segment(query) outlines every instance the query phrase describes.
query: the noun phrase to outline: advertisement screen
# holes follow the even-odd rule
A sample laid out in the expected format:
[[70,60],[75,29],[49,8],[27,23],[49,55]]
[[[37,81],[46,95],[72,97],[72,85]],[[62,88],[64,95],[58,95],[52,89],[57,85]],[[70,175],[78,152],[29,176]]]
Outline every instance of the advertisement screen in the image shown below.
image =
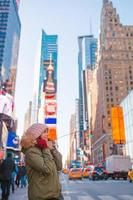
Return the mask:
[[56,115],[57,111],[57,103],[56,102],[51,100],[52,101],[46,102],[45,107],[45,114],[46,118],[48,116]]
[[56,140],[57,138],[56,127],[50,127],[49,130],[48,135],[48,139],[52,140]]
[[57,83],[56,80],[48,81],[50,80],[44,80],[44,89],[43,90],[45,94],[45,99],[56,99],[56,92],[57,88],[55,87],[57,87]]
[[16,133],[12,131],[11,130],[8,134],[7,147],[10,148],[8,147],[15,148],[19,148],[19,138],[16,134]]
[[45,120],[45,124],[56,124],[57,120],[56,118],[46,118]]
[[0,113],[7,114],[5,115],[12,116],[13,109],[14,107],[14,103],[13,98],[10,94],[6,93],[2,94],[4,93],[0,93]]

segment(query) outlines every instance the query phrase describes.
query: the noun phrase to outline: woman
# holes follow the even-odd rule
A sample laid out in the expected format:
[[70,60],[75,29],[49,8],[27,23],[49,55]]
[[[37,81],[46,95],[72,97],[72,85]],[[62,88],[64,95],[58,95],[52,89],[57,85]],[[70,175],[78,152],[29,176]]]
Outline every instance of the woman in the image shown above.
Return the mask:
[[25,155],[26,166],[28,181],[28,196],[29,200],[58,200],[60,196],[60,185],[59,180],[58,173],[62,168],[62,159],[61,155],[48,141],[48,128],[43,124],[37,123],[39,124],[34,124],[29,127],[25,134],[22,138],[21,142],[22,150]]

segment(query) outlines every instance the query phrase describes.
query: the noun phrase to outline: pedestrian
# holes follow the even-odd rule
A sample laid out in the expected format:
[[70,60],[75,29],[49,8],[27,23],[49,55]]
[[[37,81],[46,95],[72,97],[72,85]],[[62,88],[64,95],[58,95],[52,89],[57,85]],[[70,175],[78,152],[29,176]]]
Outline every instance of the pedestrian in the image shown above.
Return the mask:
[[17,167],[15,163],[15,170],[13,170],[12,174],[12,178],[11,185],[12,193],[16,192],[15,191],[15,182],[17,174]]
[[27,130],[23,136],[21,141],[22,151],[25,155],[26,167],[27,176],[28,180],[28,199],[31,200],[59,200],[60,198],[60,193],[61,189],[59,181],[58,170],[59,172],[62,168],[62,157],[61,155],[54,146],[48,144],[48,127],[43,124],[37,123],[32,125],[27,129]]
[[20,165],[21,167],[20,161],[17,166],[17,172],[15,182],[17,188],[19,188],[20,182]]
[[26,168],[24,163],[21,163],[21,165],[19,169],[19,173],[20,181],[21,188],[26,187]]
[[1,185],[2,193],[2,200],[8,200],[10,193],[10,188],[12,181],[12,173],[15,169],[15,164],[12,157],[12,155],[9,151],[9,153],[7,153],[7,157],[2,163],[0,169],[0,171],[2,175]]

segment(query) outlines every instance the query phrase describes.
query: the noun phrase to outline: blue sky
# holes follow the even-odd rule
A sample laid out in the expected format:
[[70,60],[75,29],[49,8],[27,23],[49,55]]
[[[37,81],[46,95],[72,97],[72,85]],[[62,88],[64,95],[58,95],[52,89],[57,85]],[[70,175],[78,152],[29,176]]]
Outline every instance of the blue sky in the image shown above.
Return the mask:
[[[102,0],[32,0],[21,0],[19,12],[22,26],[19,55],[18,66],[17,82],[16,91],[16,116],[18,119],[18,134],[22,136],[23,130],[23,126],[24,114],[28,106],[28,102],[32,99],[33,83],[33,73],[38,39],[42,28],[48,34],[58,34],[58,45],[59,50],[58,61],[58,137],[65,135],[69,133],[69,127],[70,115],[74,112],[75,104],[75,99],[78,95],[78,46],[77,37],[81,35],[86,35],[90,34],[90,22],[91,20],[92,32],[96,38],[98,36],[100,25],[100,16],[102,5]],[[120,16],[121,23],[133,25],[133,16],[132,12],[133,4],[133,0],[114,0],[112,1],[118,12]],[[66,157],[66,152],[69,137],[65,137],[59,140],[59,146],[62,153]]]

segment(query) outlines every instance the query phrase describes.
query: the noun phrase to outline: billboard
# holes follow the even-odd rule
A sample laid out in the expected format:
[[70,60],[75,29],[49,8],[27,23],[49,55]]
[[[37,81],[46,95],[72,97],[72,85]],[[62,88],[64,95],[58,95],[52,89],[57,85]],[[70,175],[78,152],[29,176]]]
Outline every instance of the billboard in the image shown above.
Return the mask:
[[57,138],[56,127],[49,127],[48,138],[50,140],[57,140]]
[[56,115],[57,113],[57,105],[56,101],[52,100],[50,101],[46,101],[45,106],[45,114],[46,118],[48,116]]
[[56,97],[57,86],[57,82],[54,78],[54,67],[52,63],[52,59],[51,61],[50,59],[49,64],[50,65],[46,66],[46,79],[44,81],[44,86],[43,90],[45,94],[45,99],[55,99]]
[[9,148],[13,149],[12,148],[14,149],[18,149],[19,147],[19,138],[16,134],[16,132],[10,131],[8,133],[7,146],[8,150]]
[[56,99],[57,87],[57,81],[54,76],[54,64],[51,58],[49,58],[51,59],[44,62],[44,63],[46,71],[46,76],[44,82],[43,88],[44,96],[44,122],[49,128],[49,133],[48,135],[49,139],[53,140],[57,140],[56,126],[57,120],[57,103]]
[[112,107],[112,112],[111,110],[112,116],[112,135],[114,143],[115,144],[125,144],[126,140],[125,142],[125,133],[124,122],[123,111],[122,107],[118,106],[114,106],[116,107]]
[[57,123],[57,119],[55,118],[45,118],[45,124],[56,124]]
[[47,79],[45,80],[44,81],[44,90],[43,88],[45,95],[45,99],[56,99],[56,95],[57,85],[57,81],[55,80],[50,81]]
[[5,92],[1,91],[0,94],[0,113],[2,113],[12,117],[14,106],[14,102],[13,97],[9,94]]

